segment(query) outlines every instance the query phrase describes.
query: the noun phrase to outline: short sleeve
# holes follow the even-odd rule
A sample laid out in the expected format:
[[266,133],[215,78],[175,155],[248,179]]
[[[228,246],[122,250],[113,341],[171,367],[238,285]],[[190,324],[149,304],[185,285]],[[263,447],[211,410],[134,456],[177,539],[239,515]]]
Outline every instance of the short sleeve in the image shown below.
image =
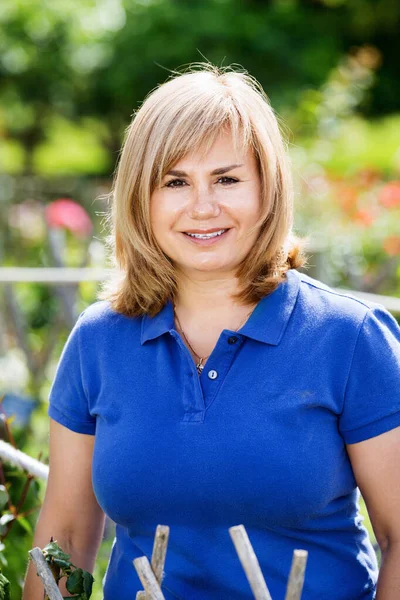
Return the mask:
[[345,390],[343,410],[339,420],[339,428],[346,444],[356,443],[379,435],[400,425],[400,328],[393,316],[379,304],[368,310],[359,331]]
[[96,419],[89,412],[88,398],[84,388],[82,377],[82,370],[80,344],[80,328],[83,312],[71,332],[63,349],[56,371],[54,380],[50,389],[48,415],[56,421],[74,432],[94,435],[96,426]]

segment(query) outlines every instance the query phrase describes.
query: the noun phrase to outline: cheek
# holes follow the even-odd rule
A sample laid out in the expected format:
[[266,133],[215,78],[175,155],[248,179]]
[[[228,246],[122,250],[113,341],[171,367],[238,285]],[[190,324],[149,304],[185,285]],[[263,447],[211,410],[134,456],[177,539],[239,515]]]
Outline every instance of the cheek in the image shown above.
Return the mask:
[[261,213],[261,208],[262,204],[260,195],[257,188],[252,186],[246,189],[241,195],[236,198],[234,209],[239,219],[244,223],[254,223],[259,217]]
[[150,211],[151,221],[161,227],[174,222],[179,216],[184,206],[184,200],[180,194],[176,194],[176,197],[171,197],[171,194],[165,195],[160,193],[154,195],[151,200]]

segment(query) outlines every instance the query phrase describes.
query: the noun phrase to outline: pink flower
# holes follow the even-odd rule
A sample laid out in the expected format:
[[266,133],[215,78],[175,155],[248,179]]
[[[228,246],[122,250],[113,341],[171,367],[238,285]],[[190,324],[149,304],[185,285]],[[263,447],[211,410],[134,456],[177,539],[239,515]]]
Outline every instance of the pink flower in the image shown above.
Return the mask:
[[86,236],[91,234],[93,228],[91,220],[84,208],[74,201],[68,198],[60,198],[47,205],[45,211],[45,218],[50,228],[64,228],[79,236]]
[[354,220],[361,225],[362,225],[367,227],[372,225],[373,224],[375,220],[375,216],[372,211],[365,209],[360,209],[355,213],[354,217]]
[[400,236],[388,236],[390,237],[386,238],[383,244],[383,247],[386,253],[390,256],[399,256],[400,254]]
[[379,200],[382,205],[387,208],[391,208],[400,207],[400,181],[392,181],[385,185],[382,189],[379,196]]

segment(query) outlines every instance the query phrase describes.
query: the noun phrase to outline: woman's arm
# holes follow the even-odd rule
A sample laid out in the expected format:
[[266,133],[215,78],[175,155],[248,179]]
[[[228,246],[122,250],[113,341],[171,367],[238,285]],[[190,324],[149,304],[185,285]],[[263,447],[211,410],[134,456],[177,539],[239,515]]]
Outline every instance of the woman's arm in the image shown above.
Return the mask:
[[[50,540],[51,536],[71,557],[72,563],[88,571],[93,571],[96,556],[103,534],[105,517],[95,498],[92,487],[91,472],[94,436],[75,433],[51,419],[50,424],[50,472],[45,497],[36,528],[34,540],[34,546],[44,547]],[[29,565],[22,600],[43,600],[43,586],[33,566]],[[66,595],[65,587],[61,587],[62,594]]]
[[400,426],[383,434],[359,443],[348,445],[347,449],[357,483],[365,501],[374,531],[382,553],[382,563],[379,576],[376,600],[398,600],[400,596]]

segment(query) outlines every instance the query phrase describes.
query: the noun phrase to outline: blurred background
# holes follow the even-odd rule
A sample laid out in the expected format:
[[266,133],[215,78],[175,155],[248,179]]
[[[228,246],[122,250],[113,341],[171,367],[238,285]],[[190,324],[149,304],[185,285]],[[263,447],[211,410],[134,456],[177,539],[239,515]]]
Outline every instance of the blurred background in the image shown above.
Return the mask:
[[[94,300],[106,262],[103,217],[108,210],[107,197],[126,126],[146,94],[182,65],[207,60],[219,66],[240,64],[262,83],[288,140],[295,181],[296,233],[310,236],[308,273],[334,287],[385,296],[385,306],[400,317],[400,3],[393,0],[96,0],[0,0],[0,306],[0,356],[1,438],[46,463],[47,459],[47,395],[66,336],[83,308]],[[12,583],[12,599],[18,599],[44,484],[4,462],[0,467],[0,564]],[[94,600],[101,600],[101,582],[111,541],[105,540],[96,566]],[[50,269],[69,267],[61,273]]]

